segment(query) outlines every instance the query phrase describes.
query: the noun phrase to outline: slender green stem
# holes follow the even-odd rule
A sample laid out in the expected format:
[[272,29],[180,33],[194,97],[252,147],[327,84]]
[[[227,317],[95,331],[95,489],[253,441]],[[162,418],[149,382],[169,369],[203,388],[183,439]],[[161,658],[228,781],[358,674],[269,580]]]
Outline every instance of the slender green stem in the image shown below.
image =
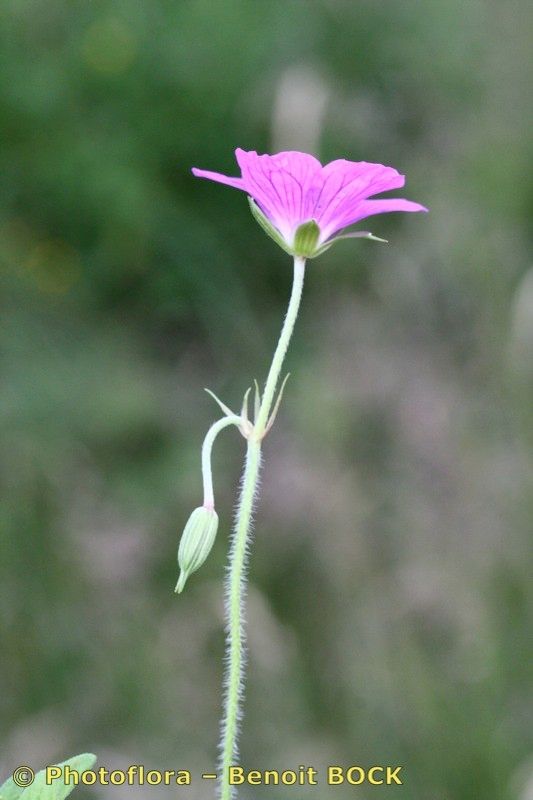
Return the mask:
[[265,432],[277,385],[298,312],[302,292],[305,268],[305,259],[295,257],[293,287],[286,316],[268,375],[253,435],[249,437],[240,496],[230,553],[226,603],[228,623],[226,689],[222,727],[220,770],[220,800],[230,800],[234,795],[234,789],[229,783],[229,767],[235,763],[238,756],[238,738],[243,690],[243,674],[245,643],[244,618],[244,603],[248,546],[254,506],[257,494],[261,461],[261,441]]
[[229,800],[234,794],[234,790],[229,783],[229,767],[234,764],[238,754],[237,742],[241,715],[241,704],[243,693],[243,674],[245,641],[244,618],[245,576],[249,536],[261,462],[261,443],[250,440],[247,449],[240,501],[230,554],[230,565],[226,599],[228,623],[227,644],[226,688],[224,715],[222,729],[220,771],[220,800]]
[[255,423],[255,438],[261,439],[268,421],[268,417],[272,406],[274,395],[279,379],[284,360],[294,327],[298,313],[303,286],[305,269],[305,258],[294,257],[294,274],[292,291],[288,308],[280,336],[267,378],[258,417]]
[[203,488],[204,496],[203,507],[213,509],[214,507],[213,480],[212,480],[211,457],[212,447],[217,436],[224,428],[230,425],[241,426],[242,418],[236,415],[223,417],[213,424],[206,435],[204,441],[202,448],[202,466]]

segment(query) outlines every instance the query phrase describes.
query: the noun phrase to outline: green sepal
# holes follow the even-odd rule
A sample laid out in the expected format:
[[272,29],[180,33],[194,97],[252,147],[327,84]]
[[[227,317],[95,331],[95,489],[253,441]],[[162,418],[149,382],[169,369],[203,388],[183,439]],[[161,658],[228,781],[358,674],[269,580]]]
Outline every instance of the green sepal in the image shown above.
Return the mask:
[[[65,783],[60,775],[49,784],[45,781],[47,777],[46,768],[37,773],[32,784],[26,787],[20,787],[16,785],[12,778],[5,782],[0,788],[0,800],[64,800],[76,787],[73,780],[69,783]],[[92,768],[96,761],[96,755],[89,753],[83,753],[53,766],[61,768],[68,766],[80,774]]]
[[274,227],[255,202],[251,197],[248,197],[250,208],[253,216],[266,234],[287,253],[291,255],[295,254],[293,250],[283,238],[279,231]]
[[335,243],[335,239],[328,241],[323,244],[316,249],[313,254],[310,258],[314,258],[319,256],[323,254],[325,252]]
[[331,244],[339,240],[345,239],[358,238],[364,238],[373,241],[384,243],[388,243],[388,240],[383,239],[378,237],[374,235],[370,232],[364,231],[356,231],[356,232],[341,234],[337,236],[330,240]]
[[338,241],[346,239],[357,238],[362,238],[383,243],[387,243],[389,241],[375,236],[371,232],[362,231],[351,233],[338,235],[327,241],[322,245],[316,249],[312,256],[308,256],[313,258],[323,254],[327,250]]
[[296,231],[294,241],[294,254],[301,257],[307,258],[311,258],[317,254],[317,246],[320,235],[320,229],[315,220],[311,220],[300,225]]

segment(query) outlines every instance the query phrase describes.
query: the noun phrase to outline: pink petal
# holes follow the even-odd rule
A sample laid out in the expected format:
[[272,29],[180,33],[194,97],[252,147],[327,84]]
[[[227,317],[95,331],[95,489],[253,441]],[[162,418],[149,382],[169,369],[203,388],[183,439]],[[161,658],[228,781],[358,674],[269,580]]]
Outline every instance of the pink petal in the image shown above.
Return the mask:
[[328,229],[321,229],[321,242],[335,234],[334,233],[367,217],[379,214],[399,211],[404,212],[428,212],[427,208],[417,203],[401,198],[391,198],[389,199],[365,200],[355,203],[350,209],[346,209],[344,213],[337,216]]
[[246,191],[242,178],[226,176],[219,173],[196,168],[192,168],[192,173],[197,177],[204,178]]
[[315,209],[315,217],[322,230],[322,238],[328,238],[334,231],[340,229],[336,219],[346,216],[346,211],[364,199],[381,192],[402,187],[405,182],[405,177],[392,168],[379,164],[364,162],[351,162],[343,160],[336,160],[323,167],[322,174],[324,181],[323,188]]
[[296,151],[284,151],[272,157],[276,165],[285,173],[292,177],[297,188],[296,193],[299,199],[296,203],[299,222],[308,221],[312,218],[317,197],[321,187],[321,177],[322,165],[314,156]]
[[407,212],[426,212],[429,210],[421,204],[401,198],[386,198],[388,199],[366,200],[360,203],[356,213],[356,218],[354,222],[358,221],[369,216],[385,213],[398,211]]
[[293,232],[300,223],[310,219],[315,198],[319,188],[320,162],[311,155],[292,151],[281,152],[273,156],[259,155],[254,151],[244,151],[237,148],[236,155],[247,191],[260,206],[264,212],[287,239],[291,240]]

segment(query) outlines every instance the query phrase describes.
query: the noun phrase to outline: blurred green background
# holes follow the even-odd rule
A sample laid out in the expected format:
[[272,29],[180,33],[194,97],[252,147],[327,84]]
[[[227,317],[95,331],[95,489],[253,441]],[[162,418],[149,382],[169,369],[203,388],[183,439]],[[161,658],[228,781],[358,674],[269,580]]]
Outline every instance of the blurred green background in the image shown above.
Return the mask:
[[[179,598],[174,595],[178,533],[201,497],[198,448],[217,411],[204,385],[235,406],[254,377],[264,380],[290,289],[291,262],[253,223],[243,194],[192,178],[191,165],[236,175],[235,146],[266,152],[295,148],[313,152],[324,161],[339,157],[390,163],[409,177],[404,196],[430,206],[431,214],[376,216],[369,229],[391,243],[345,242],[309,265],[303,307],[288,361],[291,377],[276,427],[266,442],[262,493],[251,562],[248,610],[250,661],[241,759],[247,767],[404,764],[404,788],[249,788],[241,797],[407,798],[414,800],[529,800],[533,798],[531,597],[533,320],[533,275],[527,253],[533,199],[527,94],[533,26],[529,3],[495,0],[390,0],[150,0],[4,0],[0,6],[0,210],[2,425],[0,778],[22,762],[36,767],[90,749],[104,766],[211,769],[216,755],[223,651],[222,580],[244,443],[237,434],[224,433],[215,452],[215,488],[221,527],[213,555]],[[94,788],[85,797],[173,797],[176,789]],[[213,786],[197,783],[182,793],[193,800],[213,795]]]

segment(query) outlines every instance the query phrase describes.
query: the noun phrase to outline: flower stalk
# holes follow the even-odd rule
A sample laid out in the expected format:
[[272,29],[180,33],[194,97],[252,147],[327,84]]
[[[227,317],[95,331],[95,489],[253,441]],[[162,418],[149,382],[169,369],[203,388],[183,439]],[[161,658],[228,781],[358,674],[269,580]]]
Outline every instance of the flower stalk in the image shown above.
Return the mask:
[[214,509],[214,497],[211,460],[212,447],[216,438],[221,431],[230,425],[241,426],[241,417],[230,413],[213,424],[206,435],[202,448],[202,470],[204,499],[203,504],[206,508]]
[[269,423],[269,417],[285,357],[297,317],[302,293],[305,270],[305,258],[295,257],[293,285],[289,305],[280,336],[268,374],[258,413],[248,443],[240,496],[230,551],[226,598],[226,609],[228,622],[227,645],[227,667],[220,751],[220,800],[230,800],[234,795],[234,789],[229,783],[229,767],[235,764],[238,754],[238,737],[243,695],[243,671],[245,652],[244,606],[246,583],[247,558],[250,540],[253,513],[257,497],[262,456],[261,444]]

